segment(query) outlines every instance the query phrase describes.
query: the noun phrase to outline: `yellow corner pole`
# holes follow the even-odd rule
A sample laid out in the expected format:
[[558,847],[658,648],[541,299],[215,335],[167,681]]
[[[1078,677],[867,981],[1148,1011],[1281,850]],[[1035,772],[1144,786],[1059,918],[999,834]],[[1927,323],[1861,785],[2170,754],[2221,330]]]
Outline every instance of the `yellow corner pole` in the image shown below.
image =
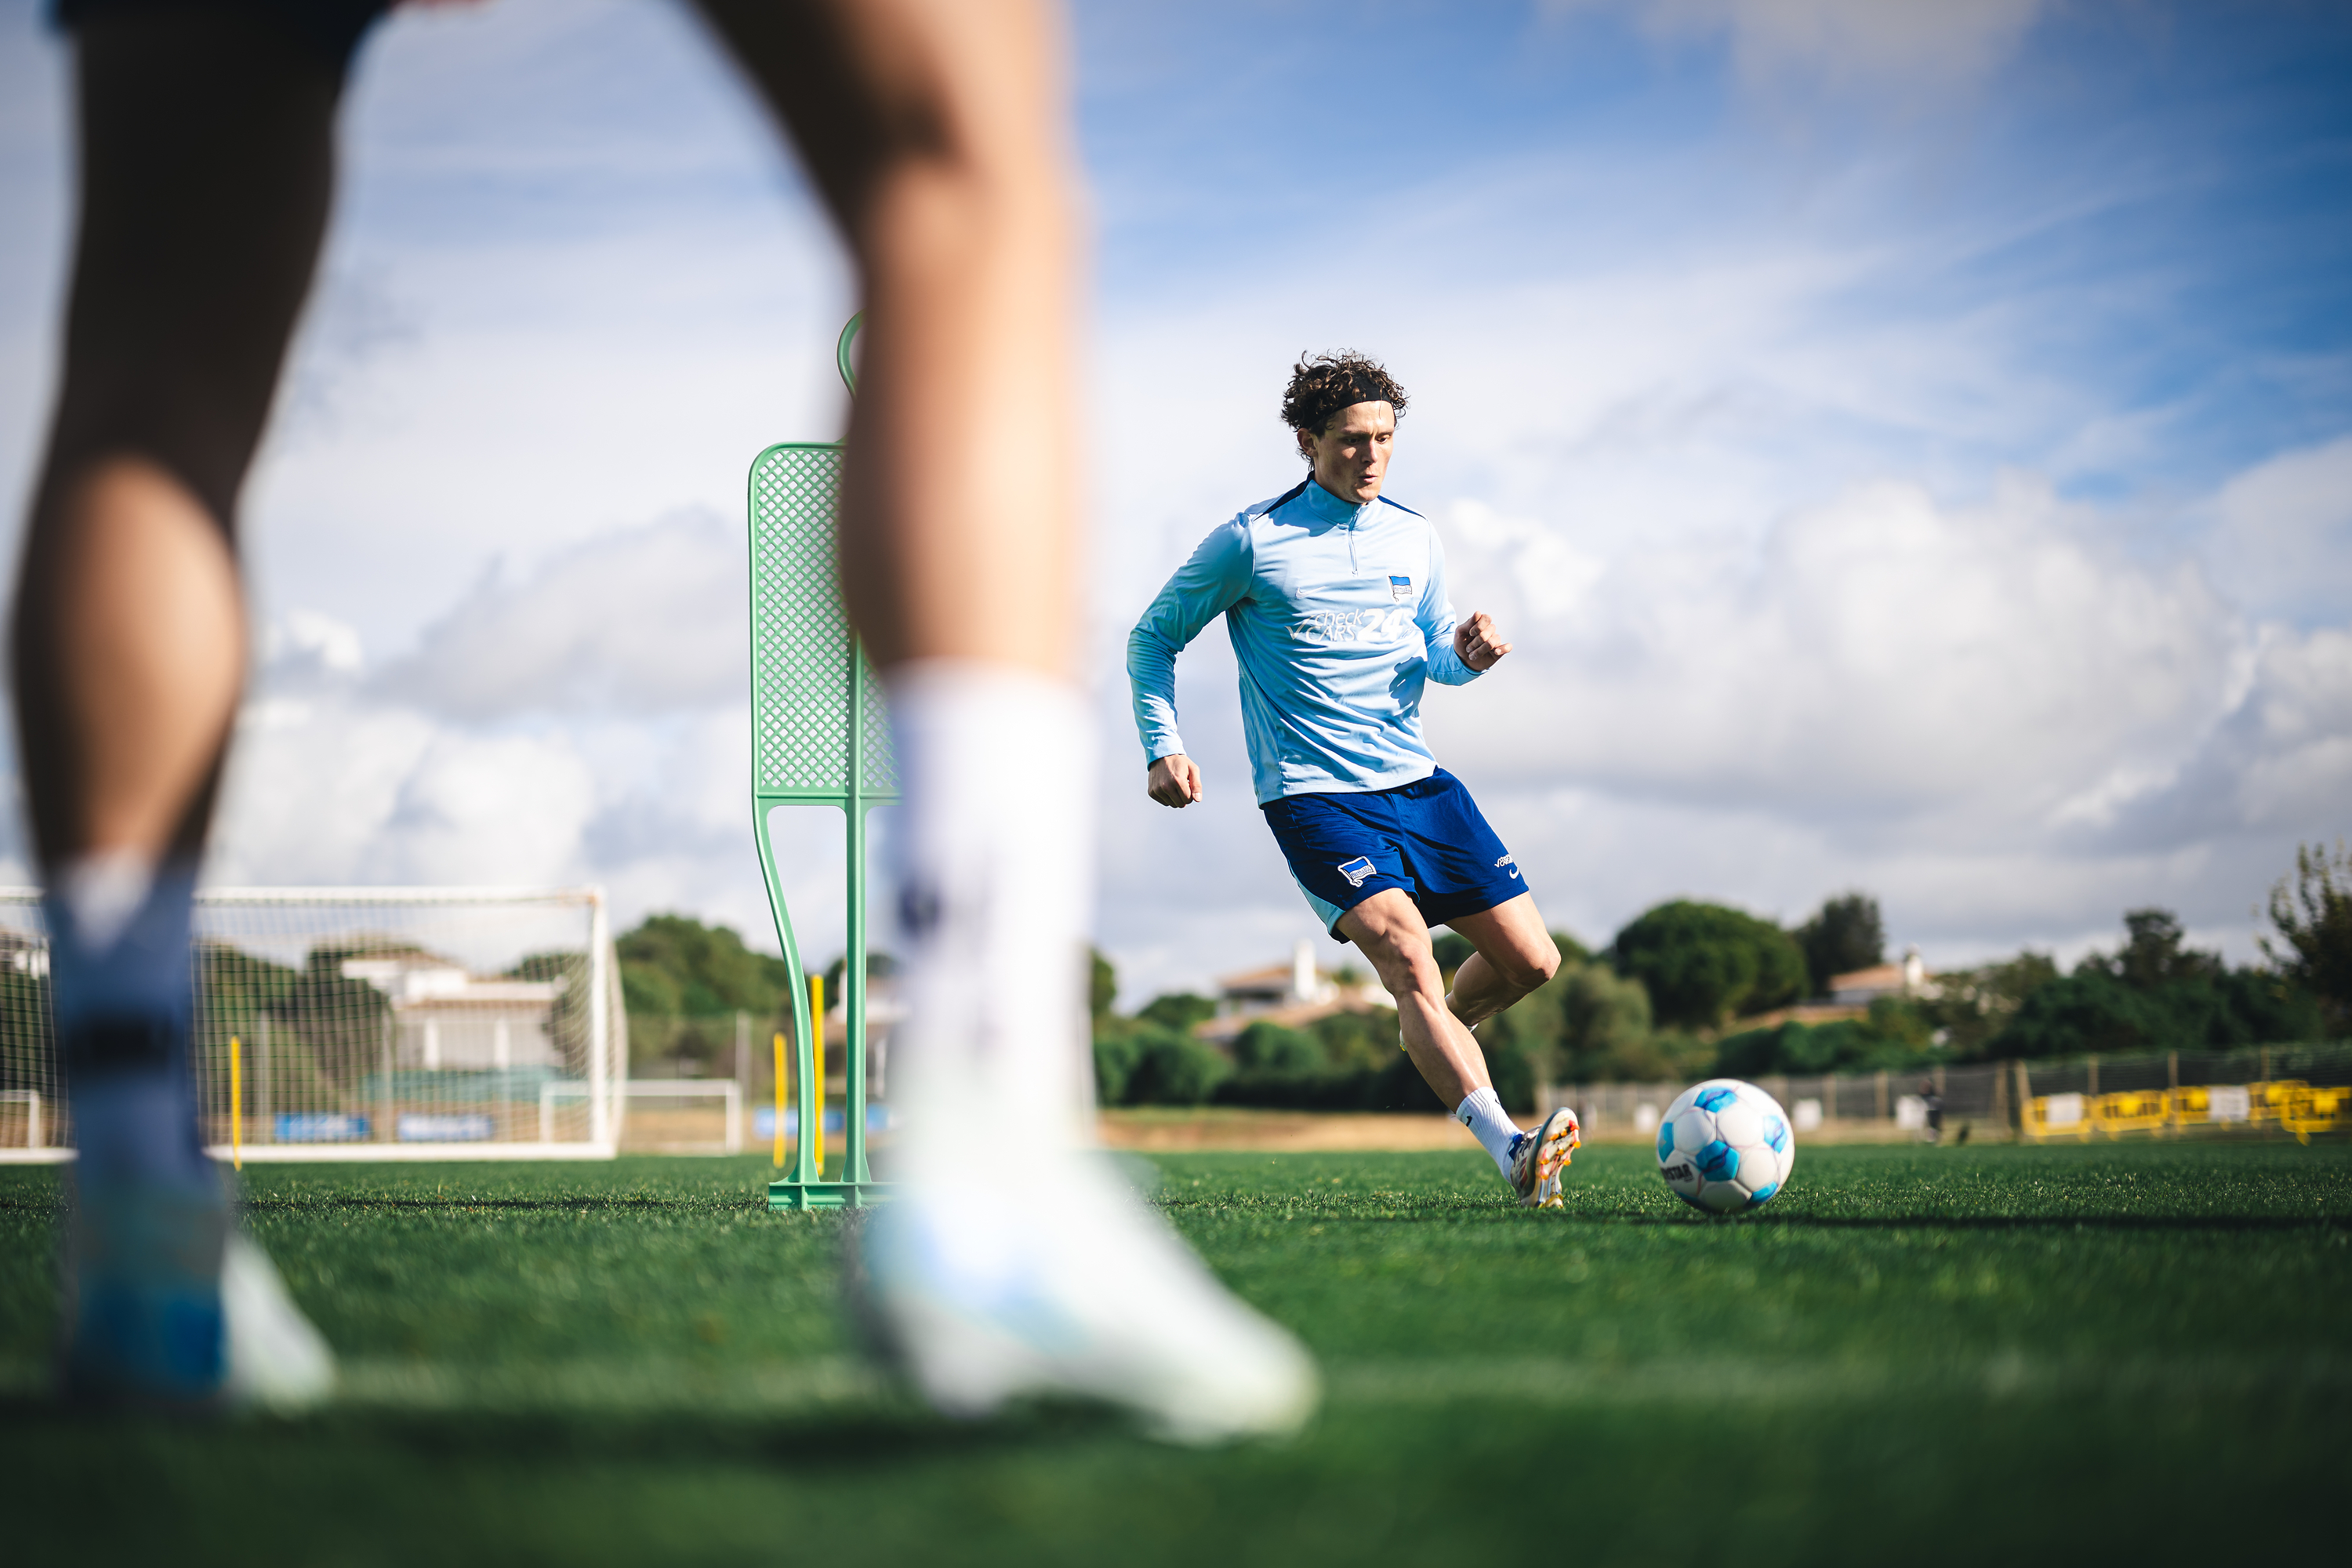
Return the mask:
[[229,1076],[230,1123],[233,1167],[238,1171],[242,1169],[241,1148],[242,1105],[241,1100],[241,1046],[237,1037],[232,1036],[229,1045]]
[[773,1102],[774,1106],[772,1165],[780,1170],[784,1165],[786,1088],[785,1036],[780,1031],[773,1035],[774,1074]]
[[823,1119],[826,1077],[824,976],[820,973],[810,975],[813,1056],[812,1091],[815,1107],[814,1154],[817,1172],[822,1176],[824,1159],[824,1132]]

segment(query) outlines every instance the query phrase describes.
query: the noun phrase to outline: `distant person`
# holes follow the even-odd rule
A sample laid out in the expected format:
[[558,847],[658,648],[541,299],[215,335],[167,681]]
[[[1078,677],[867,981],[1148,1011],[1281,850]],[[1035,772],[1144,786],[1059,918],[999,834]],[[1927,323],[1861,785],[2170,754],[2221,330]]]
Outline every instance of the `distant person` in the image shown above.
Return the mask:
[[[1443,547],[1429,521],[1382,491],[1407,395],[1382,365],[1353,353],[1305,359],[1295,367],[1280,409],[1309,474],[1280,495],[1248,506],[1213,531],[1145,611],[1129,637],[1128,666],[1151,799],[1178,809],[1203,798],[1203,779],[1176,727],[1175,659],[1213,617],[1223,616],[1236,658],[1255,797],[1308,905],[1333,939],[1356,944],[1398,1004],[1402,1046],[1426,1081],[1487,1152],[1522,1205],[1560,1206],[1560,1175],[1580,1139],[1574,1111],[1557,1109],[1531,1133],[1517,1128],[1501,1106],[1472,1029],[1549,980],[1560,959],[1519,867],[1458,780],[1437,765],[1421,733],[1420,708],[1427,682],[1466,684],[1510,653],[1486,613],[1457,620],[1446,592]],[[1450,994],[1434,958],[1430,927],[1448,924],[1476,950],[1456,971]]]
[[[1059,27],[1037,0],[701,0],[700,10],[787,125],[854,256],[868,325],[845,465],[839,548],[850,612],[888,683],[906,809],[901,900],[910,918],[909,1021],[899,1058],[908,1199],[871,1228],[863,1275],[868,1305],[935,1404],[965,1414],[1040,1392],[1125,1404],[1169,1436],[1202,1439],[1294,1426],[1315,1401],[1312,1365],[1291,1338],[1230,1298],[1160,1219],[1088,1160],[1082,981],[1092,844],[1087,711],[1073,679],[1079,552],[1073,384],[1076,207]],[[352,55],[386,0],[59,0],[76,49],[81,191],[61,383],[28,524],[12,625],[16,722],[52,944],[54,1012],[79,1147],[64,1281],[63,1386],[72,1396],[176,1407],[316,1401],[331,1387],[332,1357],[233,1220],[229,1193],[200,1145],[192,1072],[191,902],[247,664],[247,629],[236,539],[238,499],[310,283],[331,204],[334,118]],[[972,1141],[1021,1151],[1021,1181],[992,1191]]]
[[1921,1083],[1920,1096],[1924,1105],[1925,1123],[1927,1142],[1939,1142],[1943,1124],[1944,1104],[1942,1097],[1931,1079]]

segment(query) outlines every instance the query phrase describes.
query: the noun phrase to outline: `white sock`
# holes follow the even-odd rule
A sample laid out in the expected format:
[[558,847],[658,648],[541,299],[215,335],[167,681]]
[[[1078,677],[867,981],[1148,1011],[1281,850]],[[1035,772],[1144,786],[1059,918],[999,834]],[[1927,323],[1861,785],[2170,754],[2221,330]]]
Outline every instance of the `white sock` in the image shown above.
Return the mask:
[[93,956],[107,952],[144,902],[153,884],[157,863],[152,857],[132,849],[90,851],[68,861],[57,876],[58,892],[71,913],[79,940]]
[[1512,1145],[1521,1131],[1505,1112],[1496,1091],[1490,1087],[1476,1089],[1464,1099],[1454,1113],[1455,1119],[1471,1131],[1507,1178],[1510,1174]]
[[895,1173],[916,1185],[969,1190],[992,1169],[1020,1171],[1092,1144],[1093,1087],[1085,998],[1092,880],[1094,763],[1092,729],[1077,689],[1006,665],[940,658],[903,665],[887,678],[898,777],[904,804],[896,833],[896,891],[908,962],[902,986],[910,1012],[892,1049],[893,1108],[906,1117]]

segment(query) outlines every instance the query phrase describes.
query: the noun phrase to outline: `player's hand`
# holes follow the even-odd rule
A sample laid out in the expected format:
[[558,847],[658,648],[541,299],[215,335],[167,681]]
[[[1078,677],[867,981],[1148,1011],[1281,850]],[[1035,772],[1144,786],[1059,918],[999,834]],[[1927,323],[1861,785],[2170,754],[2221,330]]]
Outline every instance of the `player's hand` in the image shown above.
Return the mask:
[[1484,612],[1475,612],[1456,625],[1454,646],[1458,656],[1472,670],[1482,671],[1491,668],[1512,650],[1512,645],[1499,639],[1491,617]]
[[1148,792],[1152,799],[1171,808],[1181,808],[1203,798],[1200,770],[1184,753],[1171,753],[1152,763],[1148,780]]

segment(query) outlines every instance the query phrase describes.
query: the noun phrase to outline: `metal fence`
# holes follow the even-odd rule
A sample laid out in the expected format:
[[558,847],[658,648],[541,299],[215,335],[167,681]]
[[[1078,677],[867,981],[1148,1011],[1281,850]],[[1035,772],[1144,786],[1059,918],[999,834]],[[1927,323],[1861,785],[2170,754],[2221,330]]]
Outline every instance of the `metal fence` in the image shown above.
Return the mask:
[[[2352,1041],[2263,1047],[2227,1053],[2200,1051],[1937,1065],[1917,1070],[1817,1075],[1768,1075],[1753,1080],[1783,1105],[1800,1134],[1860,1140],[1927,1134],[1929,1091],[1940,1099],[1943,1130],[1949,1136],[1965,1125],[1976,1136],[2015,1137],[2028,1102],[2051,1096],[2079,1095],[2090,1099],[2118,1093],[2296,1081],[2316,1086],[2352,1085]],[[1588,1139],[1633,1139],[1653,1135],[1666,1107],[1688,1085],[1672,1083],[1572,1085],[1538,1090],[1541,1111],[1564,1104],[1575,1109]]]

